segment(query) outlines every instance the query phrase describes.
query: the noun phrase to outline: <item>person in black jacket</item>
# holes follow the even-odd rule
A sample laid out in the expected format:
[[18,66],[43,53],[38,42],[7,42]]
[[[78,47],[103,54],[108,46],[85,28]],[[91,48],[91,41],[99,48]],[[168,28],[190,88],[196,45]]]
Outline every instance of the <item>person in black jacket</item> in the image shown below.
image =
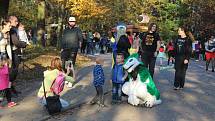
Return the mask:
[[158,56],[159,49],[161,44],[160,43],[160,37],[158,33],[157,32],[157,28],[158,28],[156,24],[155,23],[151,23],[148,27],[148,32],[143,36],[141,46],[142,47],[141,58],[143,62],[145,67],[148,68],[149,68],[150,73],[152,78],[153,78],[155,65],[157,54]]
[[63,37],[61,41],[61,58],[63,63],[63,67],[65,70],[64,64],[65,66],[65,61],[71,60],[73,63],[73,65],[75,65],[77,53],[80,46],[81,48],[81,44],[83,40],[82,33],[80,29],[76,26],[74,25],[76,25],[76,21],[75,17],[70,17],[68,21],[68,26],[64,31],[63,33]]
[[130,45],[129,40],[127,36],[126,35],[122,35],[119,39],[118,43],[117,44],[117,52],[119,53],[123,53],[125,59],[129,57],[129,55],[130,55],[128,51],[131,47],[131,43]]
[[187,70],[190,57],[191,57],[192,49],[192,41],[188,38],[187,33],[187,29],[186,31],[185,27],[179,27],[178,32],[178,37],[174,42],[174,47],[175,65],[175,73],[174,88],[175,90],[182,89],[183,89],[185,81],[186,70]]
[[11,28],[9,33],[10,35],[10,44],[12,51],[12,66],[10,70],[10,80],[12,84],[11,89],[12,93],[16,95],[16,96],[18,95],[18,91],[15,90],[15,83],[14,81],[16,80],[18,73],[18,69],[20,62],[20,56],[19,56],[21,53],[21,48],[25,48],[27,44],[28,43],[19,40],[17,27],[18,23],[18,18],[15,16],[9,16],[9,18],[8,18],[11,23],[12,28]]

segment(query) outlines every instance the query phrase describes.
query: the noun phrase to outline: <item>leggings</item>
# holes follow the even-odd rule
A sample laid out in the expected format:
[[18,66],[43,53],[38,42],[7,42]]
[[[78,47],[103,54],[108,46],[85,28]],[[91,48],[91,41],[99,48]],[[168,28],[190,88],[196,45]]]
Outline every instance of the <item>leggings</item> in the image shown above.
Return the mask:
[[184,87],[185,79],[186,71],[188,67],[188,64],[184,64],[185,57],[183,56],[176,56],[175,61],[175,71],[176,69],[175,73],[175,77],[174,86],[177,87],[182,88]]
[[5,96],[6,98],[8,103],[11,102],[11,93],[9,88],[5,89],[0,91],[0,104],[3,100]]

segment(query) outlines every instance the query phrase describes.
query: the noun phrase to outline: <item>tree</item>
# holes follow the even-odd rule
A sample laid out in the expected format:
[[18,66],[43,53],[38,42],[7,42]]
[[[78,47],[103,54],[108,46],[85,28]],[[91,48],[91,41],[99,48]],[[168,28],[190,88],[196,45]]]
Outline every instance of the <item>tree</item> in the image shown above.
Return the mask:
[[7,16],[9,7],[9,0],[0,0],[0,20],[1,22],[3,18]]
[[45,10],[46,4],[45,5],[45,0],[38,0],[38,6],[37,21],[37,41],[44,46],[45,46],[46,43],[44,42],[45,40],[44,41],[45,37],[44,39],[45,33],[45,12],[46,14]]

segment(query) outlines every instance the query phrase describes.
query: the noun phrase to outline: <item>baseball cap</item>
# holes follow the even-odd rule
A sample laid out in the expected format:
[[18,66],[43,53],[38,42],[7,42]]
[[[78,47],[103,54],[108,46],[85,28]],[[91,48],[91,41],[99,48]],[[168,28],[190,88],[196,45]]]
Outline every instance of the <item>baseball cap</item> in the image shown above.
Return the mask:
[[75,17],[69,17],[69,20],[67,21],[75,22],[76,21]]

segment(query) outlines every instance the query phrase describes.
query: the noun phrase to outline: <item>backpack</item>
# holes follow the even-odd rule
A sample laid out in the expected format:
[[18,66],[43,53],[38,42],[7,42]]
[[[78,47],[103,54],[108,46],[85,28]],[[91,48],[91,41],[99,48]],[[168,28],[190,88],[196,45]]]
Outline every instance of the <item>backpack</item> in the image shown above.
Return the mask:
[[57,95],[58,95],[63,91],[65,83],[64,79],[65,77],[63,73],[61,72],[60,72],[53,83],[52,82],[51,91]]

